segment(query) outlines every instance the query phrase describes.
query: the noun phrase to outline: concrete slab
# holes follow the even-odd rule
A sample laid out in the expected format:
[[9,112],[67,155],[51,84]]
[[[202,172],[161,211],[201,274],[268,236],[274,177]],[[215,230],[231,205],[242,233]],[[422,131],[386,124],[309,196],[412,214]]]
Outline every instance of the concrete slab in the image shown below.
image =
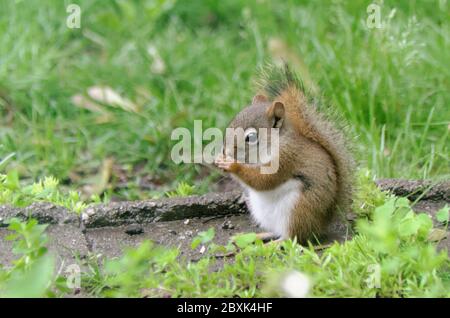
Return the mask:
[[192,250],[190,246],[193,238],[201,231],[205,231],[212,227],[215,229],[216,234],[214,242],[221,244],[225,244],[234,235],[238,233],[255,232],[259,231],[257,226],[251,223],[248,215],[234,215],[217,218],[196,218],[184,220],[151,223],[140,226],[141,230],[139,234],[127,234],[136,232],[134,227],[133,232],[129,232],[130,226],[108,227],[87,229],[85,234],[93,253],[100,254],[109,257],[116,257],[122,255],[124,247],[135,247],[145,240],[151,240],[158,244],[167,246],[180,248],[180,254],[191,260],[195,260],[201,257],[200,248]]
[[[77,256],[84,257],[88,254],[89,250],[84,236],[80,228],[70,225],[50,225],[46,232],[49,238],[48,250],[56,255],[58,268],[62,265],[65,266],[76,263],[75,261]],[[18,259],[18,256],[12,253],[12,242],[5,239],[11,232],[5,228],[0,228],[0,263],[6,266],[10,265],[14,259]]]

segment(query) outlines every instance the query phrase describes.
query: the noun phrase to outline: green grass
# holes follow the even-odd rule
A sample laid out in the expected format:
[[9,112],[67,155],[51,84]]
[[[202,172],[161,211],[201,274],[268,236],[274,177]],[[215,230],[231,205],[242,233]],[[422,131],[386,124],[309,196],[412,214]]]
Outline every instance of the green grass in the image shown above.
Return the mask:
[[[439,233],[448,227],[449,208],[445,207],[436,214],[445,228],[434,228],[430,215],[413,212],[407,199],[395,197],[379,190],[367,176],[361,175],[357,199],[353,203],[359,208],[358,217],[351,231],[355,231],[353,238],[318,251],[314,246],[303,247],[289,240],[279,244],[264,244],[252,233],[234,236],[226,245],[214,244],[214,229],[199,233],[192,241],[192,249],[203,248],[205,252],[199,260],[192,262],[186,260],[177,248],[169,248],[145,241],[135,248],[126,249],[121,257],[111,259],[93,255],[78,261],[78,267],[82,268],[79,287],[83,294],[99,297],[253,297],[276,296],[341,297],[450,297],[450,264],[447,251],[437,251],[437,242],[443,238]],[[0,297],[61,297],[73,295],[75,290],[69,288],[74,276],[55,271],[55,258],[47,249],[46,225],[38,225],[35,220],[22,221],[12,218],[8,228],[12,233],[6,238],[12,241],[16,260],[11,264],[0,265]],[[294,276],[303,275],[310,287],[300,294],[286,288],[283,283],[294,272]],[[216,256],[233,253],[235,257],[218,266]],[[294,280],[295,285],[304,284]],[[215,270],[220,265],[222,270]]]
[[[77,191],[72,190],[67,193],[63,191],[59,188],[59,181],[52,177],[47,177],[42,180],[26,186],[21,185],[17,171],[11,171],[6,175],[0,174],[0,204],[5,205],[10,205],[20,207],[24,207],[36,202],[48,202],[65,207],[71,211],[80,214],[87,206],[87,204],[81,200],[80,195]],[[92,195],[91,199],[91,203],[101,203],[99,196]]]
[[[5,165],[7,170],[17,169],[22,177],[31,179],[52,175],[74,188],[80,189],[100,183],[98,176],[106,159],[113,158],[115,167],[104,189],[107,193],[133,199],[150,197],[155,193],[140,186],[142,180],[149,177],[157,193],[164,193],[180,181],[195,183],[199,192],[206,191],[216,175],[201,181],[205,168],[193,165],[176,166],[170,161],[171,131],[179,125],[193,129],[193,119],[203,119],[203,127],[216,126],[222,128],[252,98],[254,81],[259,67],[269,62],[285,58],[305,81],[305,85],[318,100],[332,105],[347,119],[357,137],[354,142],[361,162],[381,177],[427,178],[440,179],[449,176],[450,60],[449,1],[384,1],[381,13],[385,28],[368,30],[365,24],[368,1],[208,1],[83,1],[78,1],[82,11],[81,29],[68,29],[65,24],[67,14],[64,7],[72,1],[1,1],[0,10],[0,159],[14,153]],[[84,93],[91,86],[108,86],[137,105],[137,112],[102,104],[96,111],[74,106],[72,96]],[[164,70],[152,68],[159,58],[164,62]],[[148,53],[149,45],[157,49],[157,55]]]
[[[302,79],[306,88],[314,98],[335,108],[348,122],[355,136],[354,142],[359,162],[380,177],[448,179],[450,175],[449,152],[450,110],[450,6],[447,0],[425,1],[384,1],[381,7],[384,28],[369,30],[365,24],[367,7],[372,1],[215,1],[147,0],[123,1],[77,0],[82,12],[81,29],[66,28],[66,6],[73,1],[0,1],[0,174],[0,204],[25,206],[37,201],[59,204],[79,213],[90,203],[114,196],[131,199],[166,196],[181,196],[208,191],[219,175],[199,165],[175,165],[170,159],[172,129],[182,126],[193,129],[193,120],[202,119],[204,128],[214,126],[225,128],[229,120],[251,100],[258,68],[285,58]],[[213,229],[202,233],[192,241],[192,248],[208,247],[200,261],[191,263],[180,258],[178,249],[161,248],[148,241],[117,259],[99,259],[94,255],[83,261],[82,291],[97,296],[286,296],[278,283],[285,273],[295,270],[310,278],[312,297],[450,297],[449,255],[437,251],[433,238],[439,237],[439,229],[433,229],[430,218],[424,214],[413,214],[407,201],[381,192],[373,185],[371,174],[361,175],[354,203],[357,219],[354,238],[320,252],[285,241],[282,248],[257,242],[253,234],[237,236],[225,246],[215,245]],[[55,272],[55,259],[47,250],[45,227],[33,220],[23,221],[12,219],[9,224],[16,262],[0,265],[0,296],[57,297],[71,295],[64,278]],[[134,104],[131,109],[122,103],[99,103],[82,107],[74,101],[74,96],[86,95],[89,88],[107,86]],[[217,253],[236,253],[235,261],[225,265],[223,271],[213,271]],[[367,288],[372,266],[377,264],[380,275],[380,288]],[[448,208],[444,208],[435,215],[448,229]]]

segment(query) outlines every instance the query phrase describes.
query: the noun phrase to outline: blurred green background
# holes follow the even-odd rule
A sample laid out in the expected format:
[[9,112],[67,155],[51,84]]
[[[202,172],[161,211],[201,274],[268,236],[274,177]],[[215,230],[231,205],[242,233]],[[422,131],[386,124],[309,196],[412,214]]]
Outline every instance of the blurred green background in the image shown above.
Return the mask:
[[[213,188],[219,175],[210,168],[197,165],[174,165],[170,159],[172,129],[182,126],[193,130],[193,119],[202,119],[204,128],[214,126],[225,128],[229,120],[251,100],[258,68],[269,62],[288,61],[304,80],[306,88],[319,100],[337,109],[348,121],[357,137],[354,141],[361,164],[369,168],[379,177],[424,178],[442,179],[449,177],[450,85],[450,6],[447,0],[433,1],[269,1],[265,0],[189,1],[136,0],[132,1],[54,1],[34,0],[24,1],[2,0],[0,4],[0,159],[2,170],[18,170],[24,181],[52,175],[68,186],[88,194],[105,192],[124,199],[146,198],[171,188],[180,180],[195,185],[199,193]],[[382,29],[367,28],[367,6],[372,3],[380,5]],[[66,8],[72,2],[81,7],[81,28],[68,29]]]

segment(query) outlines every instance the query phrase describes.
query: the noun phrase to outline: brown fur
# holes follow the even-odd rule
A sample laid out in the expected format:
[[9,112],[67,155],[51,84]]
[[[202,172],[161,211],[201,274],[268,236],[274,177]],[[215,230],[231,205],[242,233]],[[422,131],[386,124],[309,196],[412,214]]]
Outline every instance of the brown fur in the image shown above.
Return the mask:
[[296,178],[302,181],[303,187],[301,196],[293,211],[289,226],[289,237],[297,238],[299,242],[304,242],[313,236],[322,234],[338,210],[346,211],[351,201],[353,160],[342,132],[338,130],[332,122],[310,105],[301,89],[293,83],[289,83],[270,100],[266,95],[271,95],[268,91],[254,97],[252,105],[243,110],[231,123],[229,127],[241,127],[245,129],[249,127],[270,127],[278,119],[282,119],[280,131],[280,141],[279,170],[273,174],[260,174],[260,167],[236,162],[230,164],[226,170],[254,189],[261,191],[273,189],[292,178]]

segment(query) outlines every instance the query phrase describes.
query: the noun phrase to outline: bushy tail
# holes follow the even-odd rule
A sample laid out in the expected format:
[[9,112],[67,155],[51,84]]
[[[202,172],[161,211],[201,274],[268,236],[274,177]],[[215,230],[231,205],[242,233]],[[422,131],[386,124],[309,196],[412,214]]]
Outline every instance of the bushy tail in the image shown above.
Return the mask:
[[351,198],[354,180],[355,162],[353,158],[353,148],[348,138],[349,132],[348,126],[339,114],[334,110],[329,107],[320,107],[308,97],[304,90],[302,82],[290,68],[286,63],[283,67],[267,66],[261,72],[260,80],[257,84],[264,94],[272,100],[281,100],[285,105],[298,119],[298,129],[302,135],[321,146],[330,156],[334,164],[337,176],[338,188],[338,192],[336,198],[336,205],[339,210],[343,211],[347,211],[351,202]]

